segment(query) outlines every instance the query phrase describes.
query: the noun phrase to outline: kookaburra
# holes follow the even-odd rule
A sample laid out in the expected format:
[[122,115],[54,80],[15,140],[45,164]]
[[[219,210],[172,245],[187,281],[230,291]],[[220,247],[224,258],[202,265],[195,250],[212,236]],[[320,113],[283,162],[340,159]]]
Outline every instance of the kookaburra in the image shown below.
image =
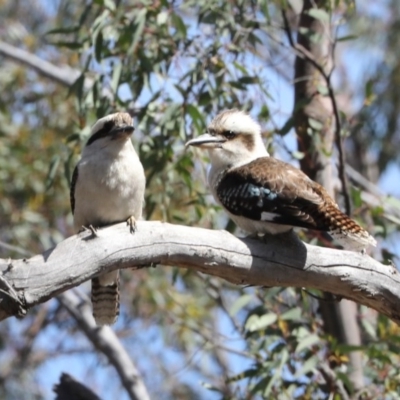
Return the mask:
[[[83,150],[81,159],[75,168],[72,179],[70,194],[71,207],[74,218],[74,227],[77,232],[84,227],[90,227],[97,228],[125,221],[129,224],[131,232],[134,232],[136,220],[141,217],[144,199],[145,179],[143,167],[131,141],[131,136],[134,130],[133,121],[130,114],[119,112],[100,119],[92,126],[91,134]],[[93,314],[97,325],[114,324],[119,314],[119,270],[92,279],[92,291],[91,296],[93,307]]]
[[338,206],[323,187],[309,178],[300,170],[289,164],[269,156],[262,139],[260,125],[247,114],[237,110],[226,110],[217,115],[208,127],[208,132],[186,143],[186,146],[194,146],[208,150],[211,166],[208,175],[208,182],[215,200],[221,205],[236,224],[245,231],[254,234],[278,234],[286,232],[295,227],[307,228],[327,232],[341,245],[347,249],[359,251],[370,245],[376,246],[376,240],[354,221],[339,210]]

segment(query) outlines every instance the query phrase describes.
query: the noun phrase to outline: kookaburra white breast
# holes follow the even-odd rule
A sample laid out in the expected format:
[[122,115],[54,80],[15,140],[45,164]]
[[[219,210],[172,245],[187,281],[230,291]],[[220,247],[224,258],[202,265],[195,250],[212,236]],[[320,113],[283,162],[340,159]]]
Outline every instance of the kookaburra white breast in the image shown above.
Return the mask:
[[295,227],[307,228],[327,232],[340,244],[345,248],[358,251],[376,243],[375,239],[353,220],[339,210],[338,206],[323,187],[309,178],[300,170],[289,164],[270,157],[263,143],[260,125],[247,114],[237,110],[228,110],[220,113],[209,125],[207,133],[189,141],[186,145],[194,146],[208,150],[211,166],[208,175],[208,182],[215,200],[223,207],[236,224],[246,232],[277,234],[286,232]]
[[[77,165],[73,174],[70,193],[71,207],[74,218],[74,227],[77,232],[84,227],[92,226],[96,228],[125,221],[129,224],[132,233],[135,228],[135,221],[142,216],[142,209],[144,200],[145,178],[143,167],[131,141],[131,136],[134,130],[132,117],[128,114],[121,112],[112,114],[98,120],[92,128],[90,136],[83,150],[81,159]],[[119,271],[114,271],[92,279],[92,292],[93,314],[98,325],[110,324],[114,323],[119,313]]]

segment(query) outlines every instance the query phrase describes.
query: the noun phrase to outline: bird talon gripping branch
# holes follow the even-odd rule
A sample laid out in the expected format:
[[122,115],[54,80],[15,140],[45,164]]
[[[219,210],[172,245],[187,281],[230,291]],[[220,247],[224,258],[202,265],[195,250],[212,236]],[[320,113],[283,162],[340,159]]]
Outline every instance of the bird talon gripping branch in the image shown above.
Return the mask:
[[[71,207],[74,217],[74,226],[77,231],[83,226],[88,226],[94,236],[98,236],[95,227],[100,227],[124,221],[129,221],[130,229],[134,231],[135,219],[141,217],[144,198],[145,178],[143,167],[134,149],[130,138],[134,130],[132,118],[128,113],[114,113],[98,120],[92,128],[92,133],[82,153],[82,157],[75,169],[73,174],[70,193]],[[113,271],[92,279],[92,293],[93,315],[98,325],[111,324],[115,322],[119,313],[119,271]]]
[[126,222],[130,229],[130,233],[133,234],[135,233],[137,228],[136,223],[136,219],[132,216],[130,216],[127,220]]
[[336,203],[322,186],[313,181],[300,170],[289,164],[269,156],[262,139],[260,125],[247,114],[237,110],[226,110],[217,115],[208,127],[208,132],[186,143],[186,146],[194,146],[208,150],[211,163],[211,168],[208,175],[208,182],[215,200],[221,205],[236,224],[245,231],[252,234],[267,233],[274,235],[290,231],[294,226],[328,232],[340,245],[351,250],[360,251],[371,245],[376,246],[376,240],[352,219],[340,211]]
[[93,237],[98,237],[98,233],[96,228],[91,224],[89,225],[89,229],[91,232]]

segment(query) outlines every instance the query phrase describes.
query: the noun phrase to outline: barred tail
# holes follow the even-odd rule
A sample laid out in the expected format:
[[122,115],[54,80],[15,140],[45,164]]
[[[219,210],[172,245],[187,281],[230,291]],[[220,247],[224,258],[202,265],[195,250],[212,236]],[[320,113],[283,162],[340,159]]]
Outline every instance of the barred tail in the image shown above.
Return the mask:
[[112,272],[92,279],[92,283],[91,298],[93,310],[93,316],[98,326],[107,325],[111,325],[118,319],[120,303],[119,288],[119,271],[114,271]]
[[335,215],[331,221],[331,225],[329,231],[329,233],[333,238],[336,241],[346,249],[356,251],[361,251],[371,246],[376,246],[376,240],[364,229],[353,220],[339,210],[337,210]]

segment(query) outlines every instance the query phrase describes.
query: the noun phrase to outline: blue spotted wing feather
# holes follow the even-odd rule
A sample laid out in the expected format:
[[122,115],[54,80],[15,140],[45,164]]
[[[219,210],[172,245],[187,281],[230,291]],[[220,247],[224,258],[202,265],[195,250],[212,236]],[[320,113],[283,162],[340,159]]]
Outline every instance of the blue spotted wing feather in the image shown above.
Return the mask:
[[336,228],[341,228],[345,225],[349,228],[360,228],[357,224],[340,211],[323,187],[309,179],[302,171],[288,164],[270,157],[262,157],[243,166],[229,170],[220,182],[217,189],[217,196],[222,205],[232,214],[258,221],[266,221],[280,224],[326,231]]

